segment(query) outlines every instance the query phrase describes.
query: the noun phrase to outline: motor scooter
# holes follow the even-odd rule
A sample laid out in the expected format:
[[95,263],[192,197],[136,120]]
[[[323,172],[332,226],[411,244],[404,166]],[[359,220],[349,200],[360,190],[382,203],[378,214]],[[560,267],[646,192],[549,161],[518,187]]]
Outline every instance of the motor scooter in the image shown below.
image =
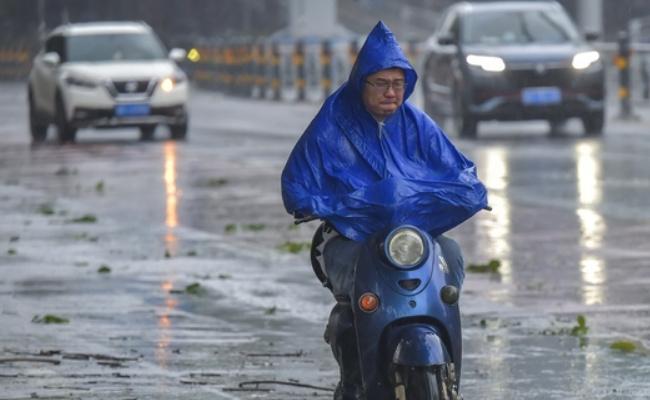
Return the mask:
[[[449,270],[438,244],[428,233],[412,225],[404,224],[392,226],[372,235],[362,247],[356,263],[354,285],[351,302],[364,393],[366,400],[458,400],[459,395],[462,349],[461,324],[459,306],[459,289],[451,284]],[[311,258],[314,271],[326,287],[327,279]],[[315,217],[296,219],[296,223],[307,222]]]

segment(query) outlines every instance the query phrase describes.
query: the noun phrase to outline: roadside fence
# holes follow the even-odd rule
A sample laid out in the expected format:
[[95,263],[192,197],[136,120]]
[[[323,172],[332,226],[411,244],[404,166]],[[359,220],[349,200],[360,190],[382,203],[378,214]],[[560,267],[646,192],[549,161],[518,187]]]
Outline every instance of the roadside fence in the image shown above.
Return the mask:
[[32,53],[31,49],[27,46],[12,44],[4,44],[0,43],[0,80],[19,80],[27,77],[31,68],[31,63]]
[[255,41],[251,43],[241,43],[235,42],[212,45],[197,46],[189,51],[189,61],[186,65],[186,70],[196,84],[206,88],[214,89],[226,94],[272,100],[289,101],[321,101],[347,79],[349,72],[357,54],[358,43],[355,39],[337,38],[325,40],[307,37],[302,39],[290,38],[283,38],[276,41]]

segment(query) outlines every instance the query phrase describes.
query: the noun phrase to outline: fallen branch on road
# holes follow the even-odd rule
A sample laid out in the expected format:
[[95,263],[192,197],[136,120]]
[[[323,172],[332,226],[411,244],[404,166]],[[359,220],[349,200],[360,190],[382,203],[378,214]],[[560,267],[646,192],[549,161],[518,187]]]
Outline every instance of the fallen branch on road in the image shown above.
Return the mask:
[[[240,390],[249,391],[253,391],[257,390],[262,391],[269,391],[269,389],[259,388],[259,385],[281,385],[298,387],[326,391],[330,392],[334,392],[336,390],[333,388],[316,386],[297,382],[283,381],[265,380],[267,381],[251,381],[241,382],[239,385]],[[238,389],[228,389],[228,391],[235,391]],[[253,388],[246,387],[248,386],[256,386]],[[226,390],[226,388],[223,389]]]
[[56,360],[47,358],[39,357],[41,358],[29,357],[13,357],[9,358],[0,358],[0,363],[24,362],[40,362],[49,363],[57,365],[60,364],[60,360]]

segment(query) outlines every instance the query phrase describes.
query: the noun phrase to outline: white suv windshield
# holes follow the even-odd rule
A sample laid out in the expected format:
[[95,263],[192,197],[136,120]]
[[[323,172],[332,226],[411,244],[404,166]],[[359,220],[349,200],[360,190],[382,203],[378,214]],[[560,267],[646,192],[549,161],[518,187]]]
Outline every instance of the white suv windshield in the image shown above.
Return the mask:
[[69,36],[66,40],[66,61],[71,62],[94,62],[117,61],[154,60],[163,59],[167,57],[164,49],[156,37],[150,34],[99,34],[97,35],[89,35]]
[[462,42],[468,44],[484,44],[497,45],[539,43],[558,43],[575,40],[578,36],[577,32],[568,17],[562,13],[537,10],[530,11],[494,12],[479,13],[467,16],[463,23]]

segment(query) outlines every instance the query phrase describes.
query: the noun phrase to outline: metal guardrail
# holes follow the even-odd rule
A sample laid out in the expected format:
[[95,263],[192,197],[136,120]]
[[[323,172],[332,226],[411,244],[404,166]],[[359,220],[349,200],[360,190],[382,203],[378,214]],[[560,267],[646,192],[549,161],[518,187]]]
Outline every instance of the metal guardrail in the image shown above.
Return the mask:
[[[321,101],[340,86],[347,78],[361,42],[362,37],[323,39],[315,38],[283,38],[272,41],[264,40],[245,40],[226,43],[197,45],[189,51],[189,59],[181,65],[194,82],[203,87],[236,96],[285,101]],[[632,42],[630,46],[630,56],[628,61],[629,85],[629,98],[633,101],[646,101],[650,92],[650,42]],[[22,80],[29,74],[34,51],[27,47],[0,44],[0,80]],[[594,45],[601,53],[607,69],[607,81],[610,94],[620,91],[619,43],[599,42]],[[423,42],[413,43],[402,43],[405,51],[417,69],[423,49]]]
[[0,46],[0,80],[16,80],[21,79],[27,76],[31,68],[32,53],[29,48],[13,45]]

